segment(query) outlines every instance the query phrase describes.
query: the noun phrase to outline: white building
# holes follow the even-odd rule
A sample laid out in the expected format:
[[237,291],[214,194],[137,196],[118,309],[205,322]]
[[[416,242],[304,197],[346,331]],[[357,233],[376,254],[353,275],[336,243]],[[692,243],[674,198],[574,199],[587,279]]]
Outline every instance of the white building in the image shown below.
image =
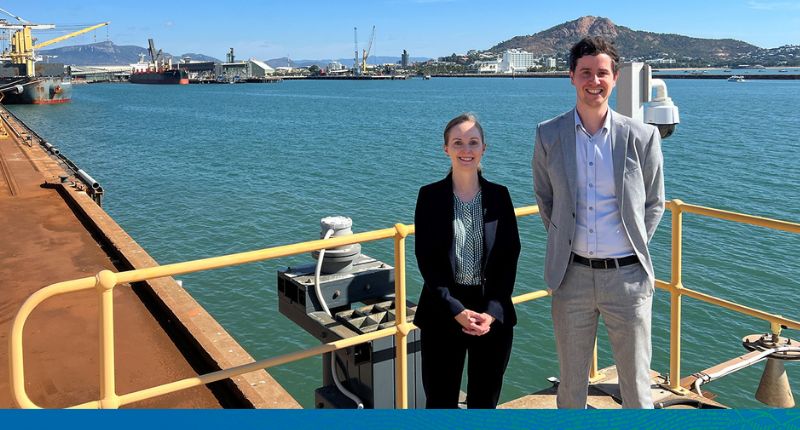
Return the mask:
[[499,66],[500,64],[500,60],[491,60],[489,61],[478,61],[474,62],[474,67],[478,73],[498,73]]
[[341,74],[349,71],[350,70],[341,63],[337,61],[333,61],[329,63],[328,63],[325,69],[328,74]]
[[251,58],[248,62],[248,75],[251,77],[264,77],[268,75],[272,75],[275,73],[275,69],[270,66],[265,62]]
[[545,62],[546,68],[551,69],[555,69],[557,64],[556,58],[549,57],[545,59]]
[[533,54],[519,49],[513,49],[503,52],[498,71],[500,73],[504,73],[525,72],[531,67],[536,67],[538,64]]

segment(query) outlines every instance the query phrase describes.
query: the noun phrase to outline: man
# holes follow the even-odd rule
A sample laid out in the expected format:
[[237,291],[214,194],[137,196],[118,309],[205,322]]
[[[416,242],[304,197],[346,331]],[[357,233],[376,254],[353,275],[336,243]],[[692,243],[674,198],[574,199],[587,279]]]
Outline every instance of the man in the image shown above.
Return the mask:
[[552,315],[560,368],[557,402],[559,408],[586,408],[589,369],[600,314],[607,328],[618,373],[624,408],[653,408],[650,390],[651,330],[651,312],[655,278],[648,245],[664,212],[663,160],[660,145],[660,135],[656,128],[631,119],[611,110],[608,101],[618,77],[619,56],[611,43],[600,37],[587,37],[573,46],[570,52],[570,79],[576,90],[576,106],[573,110],[538,125],[533,160],[535,194],[541,217],[548,234],[544,279],[552,295]]

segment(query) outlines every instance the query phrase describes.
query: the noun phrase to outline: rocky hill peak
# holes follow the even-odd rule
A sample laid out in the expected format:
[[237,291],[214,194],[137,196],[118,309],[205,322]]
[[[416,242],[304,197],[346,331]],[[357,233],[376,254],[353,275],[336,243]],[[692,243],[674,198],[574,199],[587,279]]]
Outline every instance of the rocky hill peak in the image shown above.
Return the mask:
[[692,58],[704,59],[704,61],[733,61],[759,49],[755,46],[740,41],[728,39],[702,39],[672,34],[661,34],[635,30],[614,24],[610,19],[603,17],[585,16],[561,24],[528,36],[517,36],[494,46],[488,50],[498,54],[508,49],[521,49],[544,56],[566,56],[571,46],[582,38],[588,36],[603,36],[615,43],[622,57],[628,59],[669,58],[683,59]]

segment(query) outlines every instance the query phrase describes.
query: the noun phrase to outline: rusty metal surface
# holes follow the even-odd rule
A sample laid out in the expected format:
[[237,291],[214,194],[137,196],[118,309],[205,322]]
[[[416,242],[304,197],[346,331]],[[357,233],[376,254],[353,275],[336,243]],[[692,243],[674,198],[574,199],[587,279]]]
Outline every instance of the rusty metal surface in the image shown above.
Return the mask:
[[[587,401],[587,409],[622,409],[621,396],[619,390],[617,373],[614,365],[599,371],[601,378],[590,384]],[[713,407],[725,407],[709,398],[699,396],[692,392],[682,395],[674,393],[662,387],[665,382],[664,377],[651,369],[651,377],[652,383],[651,392],[654,403],[673,404],[672,408],[684,408],[693,409],[697,405],[691,405],[696,402]],[[556,387],[550,387],[497,406],[502,409],[556,409]]]
[[[0,133],[0,167],[4,171],[0,175],[0,370],[0,408],[14,407],[8,377],[8,335],[13,318],[23,301],[36,290],[54,282],[94,275],[102,269],[116,270],[111,260],[75,215],[56,189],[43,187],[44,182],[58,177],[57,165],[46,161],[47,156],[38,145],[29,146],[11,133]],[[26,388],[33,401],[44,407],[63,407],[95,399],[99,394],[97,299],[91,292],[52,298],[34,312],[25,329]],[[115,288],[115,308],[118,393],[124,393],[196,374],[156,320],[129,287]],[[221,404],[207,388],[200,387],[139,403],[135,407],[181,408],[216,408]]]

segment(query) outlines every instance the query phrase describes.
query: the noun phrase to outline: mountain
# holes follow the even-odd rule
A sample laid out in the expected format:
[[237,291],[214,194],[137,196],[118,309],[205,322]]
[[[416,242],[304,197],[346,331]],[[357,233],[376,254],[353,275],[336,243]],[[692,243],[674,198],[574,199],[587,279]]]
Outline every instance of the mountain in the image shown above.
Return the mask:
[[181,59],[186,58],[190,58],[195,61],[212,62],[218,63],[222,61],[214,57],[208,56],[203,54],[193,53],[184,53],[177,58]]
[[732,39],[704,39],[672,34],[666,34],[640,31],[616,25],[609,18],[586,16],[528,36],[518,36],[498,44],[488,50],[493,53],[499,53],[507,49],[516,48],[547,56],[566,56],[571,46],[585,36],[596,35],[607,37],[614,42],[621,56],[628,60],[637,60],[661,58],[688,59],[702,59],[710,63],[723,63],[734,62],[739,59],[749,58],[763,49],[745,42]]
[[[125,65],[138,62],[141,54],[149,58],[148,48],[129,45],[116,45],[110,41],[106,41],[85,45],[77,45],[37,51],[37,54],[47,57],[48,61],[74,65]],[[192,53],[175,56],[168,53],[163,54],[168,57],[173,57],[176,61],[187,56],[198,61],[220,61],[212,57]]]

